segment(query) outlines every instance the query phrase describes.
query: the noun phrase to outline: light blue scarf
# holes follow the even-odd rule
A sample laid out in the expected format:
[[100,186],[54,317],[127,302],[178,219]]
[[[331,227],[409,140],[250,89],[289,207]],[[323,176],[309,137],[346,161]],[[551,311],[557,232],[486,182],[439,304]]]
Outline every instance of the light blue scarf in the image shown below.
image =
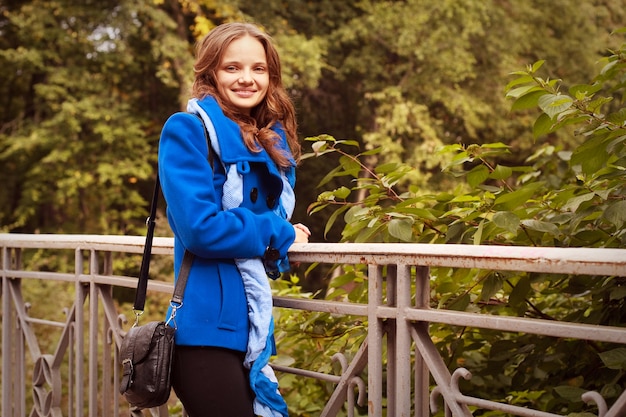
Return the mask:
[[[255,414],[262,417],[288,417],[287,406],[278,389],[278,382],[273,370],[269,365],[269,359],[272,352],[272,338],[274,326],[272,311],[273,306],[271,290],[262,260],[258,258],[249,258],[245,259],[234,259],[242,277],[248,305],[248,315],[250,324],[247,350],[244,361],[244,366],[250,370],[250,384],[255,394],[254,407]],[[224,210],[239,207],[243,201],[243,176],[237,164],[224,165],[227,179],[223,187],[222,205]],[[284,173],[281,173],[283,188],[279,203],[273,212],[289,221],[295,205],[295,197],[292,185]],[[211,119],[198,103],[197,99],[192,99],[188,102],[187,111],[199,115],[203,120],[209,136],[212,148],[221,160],[221,150],[214,124]]]

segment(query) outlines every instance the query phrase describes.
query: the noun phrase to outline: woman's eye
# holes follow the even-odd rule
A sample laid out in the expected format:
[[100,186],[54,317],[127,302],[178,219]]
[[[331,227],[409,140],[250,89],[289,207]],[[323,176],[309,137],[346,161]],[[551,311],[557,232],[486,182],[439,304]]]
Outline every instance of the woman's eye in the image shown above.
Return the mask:
[[254,68],[255,72],[259,73],[263,73],[267,70],[266,69],[265,67],[260,66],[258,67]]
[[237,71],[237,67],[233,66],[228,66],[224,69],[229,72],[233,72]]

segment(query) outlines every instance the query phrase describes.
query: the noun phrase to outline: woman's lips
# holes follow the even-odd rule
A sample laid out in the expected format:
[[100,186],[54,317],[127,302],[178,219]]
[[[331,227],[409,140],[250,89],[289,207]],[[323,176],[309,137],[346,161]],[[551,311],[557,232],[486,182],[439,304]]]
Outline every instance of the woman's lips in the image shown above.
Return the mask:
[[254,90],[233,90],[235,94],[239,95],[238,96],[247,98],[252,96],[257,92]]

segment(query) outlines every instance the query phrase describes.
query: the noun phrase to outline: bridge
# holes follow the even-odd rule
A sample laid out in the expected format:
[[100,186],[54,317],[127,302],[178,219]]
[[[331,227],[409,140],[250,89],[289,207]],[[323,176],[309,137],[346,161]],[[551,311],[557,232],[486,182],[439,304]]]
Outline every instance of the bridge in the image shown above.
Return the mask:
[[[357,405],[368,410],[368,416],[421,417],[436,415],[470,417],[475,409],[493,410],[504,415],[535,417],[562,417],[558,415],[486,398],[477,398],[462,392],[459,387],[461,379],[471,379],[471,372],[461,367],[450,370],[440,355],[429,333],[429,325],[433,323],[497,331],[615,343],[626,345],[626,327],[589,325],[537,318],[510,317],[434,308],[430,305],[430,268],[439,267],[586,275],[595,277],[626,276],[626,249],[558,248],[412,244],[295,244],[290,253],[291,262],[351,265],[365,265],[367,269],[368,303],[354,303],[285,296],[273,297],[277,309],[332,313],[336,315],[362,316],[367,324],[367,336],[354,355],[349,358],[339,352],[326,360],[338,363],[340,371],[328,374],[273,363],[277,374],[290,373],[303,378],[314,378],[332,383],[334,388],[319,416],[358,415]],[[139,236],[53,235],[0,234],[2,273],[1,307],[2,311],[2,378],[1,415],[5,417],[116,416],[141,414],[140,410],[132,410],[118,392],[120,373],[118,349],[129,325],[128,311],[122,311],[112,293],[121,289],[132,293],[138,278],[118,274],[115,260],[125,256],[135,256],[143,251],[144,238]],[[24,267],[24,259],[43,250],[66,254],[73,262],[64,273],[45,266],[35,270]],[[626,388],[611,405],[598,392],[586,392],[581,399],[596,405],[598,417],[626,417]],[[58,288],[59,297],[52,299],[24,299],[24,286]],[[156,237],[153,246],[154,257],[172,260],[173,239]],[[149,280],[149,296],[167,302],[172,283]],[[37,305],[59,303],[64,320],[36,316]],[[171,404],[142,412],[154,416],[184,415],[184,410],[172,411]],[[59,336],[50,342],[51,329],[57,329]]]

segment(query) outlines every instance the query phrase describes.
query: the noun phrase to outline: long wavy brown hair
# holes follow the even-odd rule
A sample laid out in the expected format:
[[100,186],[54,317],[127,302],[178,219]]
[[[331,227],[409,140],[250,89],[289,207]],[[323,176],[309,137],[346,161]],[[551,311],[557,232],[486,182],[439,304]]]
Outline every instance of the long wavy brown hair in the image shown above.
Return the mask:
[[[297,136],[297,124],[294,107],[282,83],[281,66],[280,59],[270,36],[263,32],[255,25],[248,23],[226,23],[215,28],[196,44],[196,61],[194,65],[195,78],[192,88],[193,97],[200,99],[210,95],[215,98],[227,116],[239,124],[245,145],[252,151],[261,151],[260,147],[266,150],[272,159],[279,167],[286,168],[291,165],[289,157],[278,145],[279,137],[271,128],[278,123],[282,124],[294,160],[298,162],[301,155],[301,148]],[[247,35],[257,39],[264,47],[268,66],[269,82],[267,93],[262,102],[252,109],[249,116],[241,113],[221,96],[216,79],[216,73],[226,49],[233,41]]]

